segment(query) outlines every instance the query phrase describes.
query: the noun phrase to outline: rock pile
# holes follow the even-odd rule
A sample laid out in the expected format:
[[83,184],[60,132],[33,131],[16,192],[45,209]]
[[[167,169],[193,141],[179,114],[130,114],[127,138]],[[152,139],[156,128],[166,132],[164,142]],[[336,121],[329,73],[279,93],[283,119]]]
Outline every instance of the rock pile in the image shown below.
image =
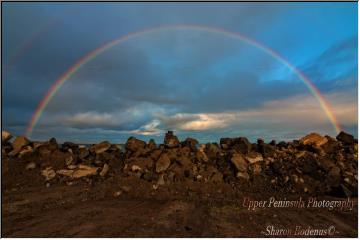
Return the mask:
[[43,181],[50,183],[61,181],[75,181],[79,179],[105,179],[117,174],[127,178],[136,177],[153,183],[156,187],[174,182],[193,182],[219,184],[230,184],[249,188],[261,183],[265,188],[292,193],[329,194],[339,196],[357,196],[357,172],[358,146],[357,139],[343,131],[335,138],[312,133],[298,140],[277,143],[273,141],[266,144],[261,138],[255,143],[251,143],[246,137],[232,138],[221,138],[219,143],[209,143],[200,145],[196,139],[188,138],[181,142],[171,130],[165,135],[163,144],[157,145],[153,139],[147,143],[131,136],[127,141],[123,152],[119,146],[106,141],[87,147],[68,142],[60,144],[53,138],[45,142],[32,142],[23,136],[16,137],[11,143],[12,136],[9,132],[2,131],[2,158],[12,162],[19,162],[23,167],[22,171],[30,171],[41,175]]

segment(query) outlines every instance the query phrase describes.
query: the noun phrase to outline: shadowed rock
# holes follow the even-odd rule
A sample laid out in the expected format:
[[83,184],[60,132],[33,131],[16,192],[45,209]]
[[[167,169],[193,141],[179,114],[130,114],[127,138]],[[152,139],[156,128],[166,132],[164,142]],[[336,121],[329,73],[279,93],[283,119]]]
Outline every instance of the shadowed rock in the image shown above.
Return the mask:
[[111,146],[111,145],[108,141],[104,141],[98,144],[94,144],[96,145],[91,146],[90,151],[92,152],[96,152],[94,153],[98,154],[102,153],[108,150]]
[[199,143],[196,139],[192,138],[187,138],[180,144],[184,147],[189,147],[191,150],[196,151],[196,145],[200,144]]
[[352,135],[349,134],[342,131],[336,136],[336,138],[337,140],[343,142],[345,144],[352,144],[356,142],[357,142]]
[[165,135],[164,139],[164,143],[166,147],[170,148],[174,148],[179,146],[180,144],[179,140],[178,139],[173,133],[173,131],[168,131]]
[[153,150],[157,148],[156,144],[154,140],[155,139],[150,139],[147,145],[147,147],[149,150]]
[[136,137],[130,137],[127,141],[125,145],[125,149],[132,152],[135,152],[141,149],[144,149],[146,146],[146,142],[143,141],[135,138]]

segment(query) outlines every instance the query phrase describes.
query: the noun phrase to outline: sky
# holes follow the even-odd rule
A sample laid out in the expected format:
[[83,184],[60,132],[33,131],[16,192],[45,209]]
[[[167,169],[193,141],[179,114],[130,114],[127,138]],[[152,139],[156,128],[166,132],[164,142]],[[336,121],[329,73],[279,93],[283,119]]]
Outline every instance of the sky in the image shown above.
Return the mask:
[[[174,130],[181,140],[191,136],[202,142],[218,142],[221,137],[233,137],[244,136],[254,141],[258,138],[269,140],[293,140],[312,132],[336,136],[333,124],[317,99],[290,65],[309,79],[329,104],[332,112],[343,130],[357,136],[358,87],[357,74],[357,3],[314,3],[119,3],[2,3],[2,32],[3,36],[2,75],[2,128],[16,135],[23,135],[39,105],[55,82],[85,56],[107,43],[131,33],[168,26],[166,30],[138,34],[102,52],[77,69],[65,82],[48,102],[29,136],[32,140],[46,140],[54,136],[60,141],[71,141],[81,143],[92,143],[104,140],[121,143],[131,136],[146,140],[153,139],[162,142],[165,131]],[[237,35],[259,44],[253,44],[232,36]],[[285,64],[264,48],[285,59]],[[207,31],[206,29],[221,29],[221,31]]]

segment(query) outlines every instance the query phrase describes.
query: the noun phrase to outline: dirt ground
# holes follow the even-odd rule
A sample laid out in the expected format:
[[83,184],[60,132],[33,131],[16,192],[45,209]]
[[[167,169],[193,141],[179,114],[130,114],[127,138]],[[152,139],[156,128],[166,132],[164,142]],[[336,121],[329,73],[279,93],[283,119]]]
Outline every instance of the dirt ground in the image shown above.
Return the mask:
[[[228,184],[197,184],[175,183],[154,187],[152,183],[137,179],[124,179],[120,177],[90,183],[85,181],[62,183],[56,183],[50,186],[36,183],[22,184],[14,184],[10,187],[5,185],[2,190],[2,237],[9,237],[267,237],[267,227],[293,229],[297,226],[303,228],[323,228],[327,229],[334,225],[336,232],[331,237],[357,237],[357,197],[353,199],[356,203],[354,211],[331,211],[327,209],[271,208],[258,209],[254,211],[247,210],[242,204],[244,197],[249,197],[260,200],[267,200],[271,195],[280,198],[295,199],[299,196],[291,196],[269,192],[259,194],[250,192],[246,188],[240,189],[235,189]],[[295,237],[292,233],[279,236],[288,236]],[[334,199],[326,196],[321,199]]]

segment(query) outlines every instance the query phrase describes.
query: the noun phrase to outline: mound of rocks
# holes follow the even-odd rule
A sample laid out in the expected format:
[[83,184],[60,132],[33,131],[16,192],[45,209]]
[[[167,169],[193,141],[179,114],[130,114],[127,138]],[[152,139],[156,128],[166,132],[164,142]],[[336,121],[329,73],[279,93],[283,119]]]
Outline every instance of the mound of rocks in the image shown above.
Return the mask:
[[[349,196],[357,196],[357,173],[358,145],[357,140],[349,134],[342,132],[334,138],[316,133],[311,133],[298,140],[290,142],[275,142],[265,143],[262,139],[258,139],[256,143],[251,143],[246,137],[230,138],[221,138],[219,143],[200,144],[196,139],[188,138],[181,142],[172,131],[166,133],[162,144],[156,144],[153,139],[147,143],[131,136],[124,145],[124,152],[120,146],[105,141],[89,146],[84,146],[69,142],[58,144],[55,138],[42,142],[32,142],[24,136],[18,136],[10,143],[12,137],[10,133],[2,131],[2,158],[6,160],[21,171],[34,172],[41,176],[44,182],[50,183],[74,181],[84,179],[94,179],[105,180],[109,177],[119,175],[125,178],[139,178],[145,181],[152,182],[157,186],[166,184],[170,185],[174,182],[196,182],[206,184],[231,184],[235,186],[243,186],[249,189],[262,184],[263,188],[292,193],[328,194],[342,197]],[[15,168],[8,171],[16,172]]]

